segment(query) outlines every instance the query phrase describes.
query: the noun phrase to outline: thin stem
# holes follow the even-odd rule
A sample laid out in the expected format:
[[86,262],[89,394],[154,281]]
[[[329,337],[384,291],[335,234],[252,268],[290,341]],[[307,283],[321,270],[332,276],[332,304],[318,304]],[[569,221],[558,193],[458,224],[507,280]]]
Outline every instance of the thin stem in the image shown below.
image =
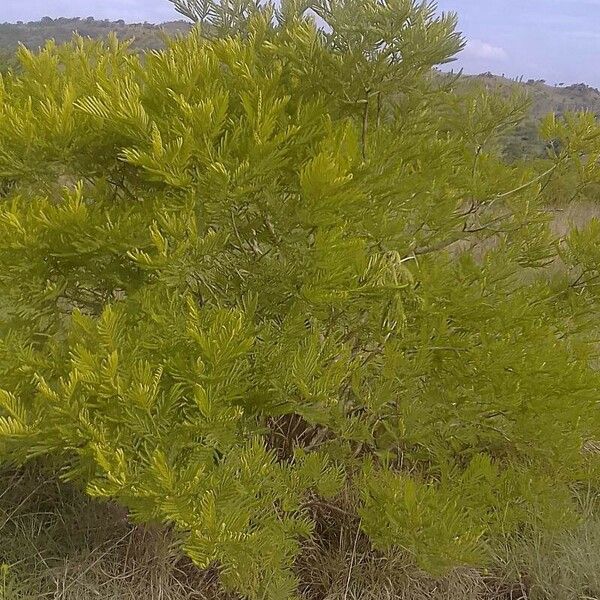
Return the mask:
[[495,200],[504,198],[519,192],[533,185],[542,179],[546,176],[549,175],[555,171],[559,163],[555,164],[549,169],[540,175],[533,179],[516,188],[503,193],[501,193],[495,196],[494,199]]
[[369,103],[370,89],[367,89],[365,93],[365,99],[363,100],[364,104],[362,124],[362,134],[361,151],[363,160],[366,160],[366,150],[368,130],[369,107]]

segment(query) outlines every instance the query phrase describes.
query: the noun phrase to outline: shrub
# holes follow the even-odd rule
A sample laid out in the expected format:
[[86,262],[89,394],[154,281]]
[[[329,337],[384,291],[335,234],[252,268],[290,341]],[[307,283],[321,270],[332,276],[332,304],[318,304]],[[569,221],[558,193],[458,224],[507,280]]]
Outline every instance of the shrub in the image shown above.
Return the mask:
[[5,191],[0,204],[0,279],[3,315],[0,369],[2,379],[1,456],[12,463],[47,455],[60,465],[64,479],[80,482],[91,496],[118,500],[136,520],[173,523],[187,553],[199,567],[217,566],[224,585],[250,598],[288,598],[296,586],[292,566],[303,540],[314,534],[314,502],[335,502],[341,488],[356,498],[355,515],[377,552],[400,546],[434,574],[458,565],[486,564],[499,538],[528,528],[565,526],[578,517],[570,489],[594,476],[595,462],[580,449],[597,427],[593,288],[565,277],[549,282],[543,268],[558,256],[538,196],[544,178],[501,163],[486,145],[515,121],[515,103],[479,96],[461,100],[429,76],[431,66],[448,60],[462,47],[453,16],[436,17],[435,6],[402,0],[387,3],[339,0],[312,7],[331,26],[320,32],[295,3],[238,12],[212,5],[209,20],[194,2],[182,7],[201,22],[194,33],[140,57],[113,38],[106,44],[78,39],[64,46],[47,45],[38,55],[20,50],[21,74],[4,77],[0,89],[0,171]]

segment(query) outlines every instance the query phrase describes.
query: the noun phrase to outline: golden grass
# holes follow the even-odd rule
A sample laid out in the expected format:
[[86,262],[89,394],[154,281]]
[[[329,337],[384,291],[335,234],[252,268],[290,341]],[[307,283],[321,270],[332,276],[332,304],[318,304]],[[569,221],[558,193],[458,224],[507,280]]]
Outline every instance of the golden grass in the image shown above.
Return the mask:
[[[40,469],[30,468],[0,474],[0,561],[0,600],[234,600],[220,588],[215,572],[202,572],[194,567],[182,556],[174,536],[164,527],[136,526],[128,522],[123,510],[114,505],[96,502],[70,487],[45,478]],[[357,522],[350,516],[342,517],[338,514],[324,519],[325,525],[315,540],[307,545],[296,567],[305,600],[497,600],[512,598],[505,592],[513,587],[474,569],[457,569],[446,577],[434,579],[417,569],[406,555],[397,552],[386,556],[372,551],[366,537],[357,534]]]
[[0,600],[92,600],[209,600],[216,597],[223,598],[216,582],[215,574],[203,573],[193,567],[181,554],[175,539],[165,527],[136,526],[128,522],[124,511],[115,505],[96,502],[70,487],[45,479],[36,467],[23,470],[3,473],[0,479],[0,566]]
[[[175,538],[168,529],[160,526],[135,526],[128,521],[123,510],[113,505],[93,501],[72,488],[43,477],[39,469],[31,468],[0,474],[0,580],[0,600],[232,600],[236,597],[227,594],[219,587],[216,572],[203,572],[195,568],[182,556]],[[416,568],[409,556],[398,551],[386,555],[373,551],[366,537],[357,533],[358,522],[349,512],[324,515],[315,539],[306,546],[296,565],[304,600],[600,600],[600,521],[593,517],[598,499],[590,494],[582,502],[587,517],[572,531],[558,535],[540,535],[532,539],[512,540],[489,572],[470,568],[456,569],[444,577],[434,578]]]

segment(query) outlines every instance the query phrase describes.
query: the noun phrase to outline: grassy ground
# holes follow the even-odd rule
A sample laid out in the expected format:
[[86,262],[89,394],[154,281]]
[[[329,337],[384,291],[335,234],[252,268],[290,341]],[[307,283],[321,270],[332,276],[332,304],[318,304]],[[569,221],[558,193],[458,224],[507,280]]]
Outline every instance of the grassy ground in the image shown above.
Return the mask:
[[137,527],[129,523],[123,511],[116,506],[92,501],[74,489],[44,478],[37,468],[2,473],[0,498],[0,600],[85,600],[99,598],[109,600],[188,600],[214,597],[215,577],[195,570],[181,555],[170,532],[162,527]]
[[[3,473],[0,506],[0,600],[89,600],[99,598],[110,600],[160,600],[225,599],[226,595],[218,588],[214,574],[198,572],[182,557],[173,536],[164,527],[136,527],[128,522],[123,511],[115,506],[92,501],[74,489],[43,477],[39,469],[30,469]],[[322,530],[318,543],[308,546],[297,566],[305,597],[332,600],[450,598],[461,600],[479,600],[490,596],[482,593],[486,586],[485,579],[474,570],[457,571],[444,580],[435,581],[418,573],[403,556],[374,558],[363,539],[357,538],[355,522],[340,523],[335,516],[331,526],[335,534]]]
[[[182,556],[173,535],[163,527],[140,527],[129,523],[123,510],[113,505],[94,502],[70,487],[43,476],[40,470],[32,467],[25,470],[2,472],[0,480],[0,600],[234,600],[219,588],[215,572],[199,572]],[[331,531],[321,530],[317,541],[307,546],[297,566],[304,598],[313,600],[600,600],[600,522],[590,516],[571,532],[557,536],[544,536],[511,546],[498,560],[493,573],[461,568],[441,579],[433,579],[418,571],[404,555],[375,556],[364,539],[356,535],[356,522],[331,522]],[[597,499],[584,495],[583,503],[590,515]]]

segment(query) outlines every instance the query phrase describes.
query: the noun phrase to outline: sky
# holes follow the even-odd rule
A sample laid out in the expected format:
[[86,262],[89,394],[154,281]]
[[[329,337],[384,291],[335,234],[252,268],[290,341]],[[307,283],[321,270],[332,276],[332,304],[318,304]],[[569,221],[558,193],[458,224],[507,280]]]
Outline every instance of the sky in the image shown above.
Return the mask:
[[61,17],[85,17],[92,16],[98,19],[123,20],[130,22],[145,22],[158,23],[181,18],[167,0],[0,0],[0,22],[32,21],[47,16],[54,18]]
[[545,79],[550,86],[559,83],[586,83],[600,88],[600,0],[439,0],[438,4],[441,10],[457,12],[459,16],[459,28],[468,40],[468,45],[452,68],[462,67],[466,73],[479,73],[488,71],[513,77],[522,75],[526,79]]
[[[479,73],[488,71],[513,77],[522,76],[526,79],[545,79],[549,84],[582,82],[600,88],[600,0],[437,0],[440,10],[457,12],[459,16],[459,28],[468,40],[468,45],[452,68],[463,68],[466,73]],[[76,16],[115,20],[159,22],[180,18],[167,0],[0,0],[0,22],[37,20],[43,17]]]

